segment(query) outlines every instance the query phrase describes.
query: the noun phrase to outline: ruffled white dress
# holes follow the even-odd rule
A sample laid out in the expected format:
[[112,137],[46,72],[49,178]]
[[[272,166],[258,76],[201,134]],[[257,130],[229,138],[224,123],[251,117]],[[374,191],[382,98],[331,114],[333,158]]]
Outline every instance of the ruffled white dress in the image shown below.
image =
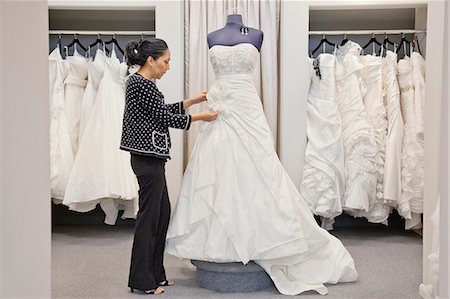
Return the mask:
[[354,281],[357,277],[353,259],[339,240],[318,226],[310,210],[285,171],[275,152],[271,133],[266,120],[260,100],[251,77],[259,56],[258,50],[251,44],[244,43],[233,46],[214,45],[209,51],[211,62],[217,78],[209,90],[208,103],[220,113],[217,120],[203,125],[184,175],[180,194],[168,229],[166,247],[168,253],[182,258],[218,262],[239,262],[246,263],[252,260],[261,265],[272,279],[281,293],[292,295],[313,289],[322,294],[328,293],[324,283],[332,283]]
[[94,106],[88,120],[68,184],[63,204],[67,205],[71,210],[86,212],[94,209],[99,202],[106,215],[105,224],[115,224],[119,209],[125,210],[122,217],[133,217],[137,214],[138,205],[137,201],[138,195],[138,187],[136,178],[131,168],[129,154],[119,149],[125,101],[125,95],[124,86],[127,67],[125,63],[121,63],[112,52],[113,57],[106,59],[104,74],[100,84]]
[[337,50],[336,73],[336,99],[339,113],[342,123],[342,132],[345,155],[345,186],[344,203],[343,208],[350,214],[360,218],[361,213],[368,213],[376,198],[376,190],[378,169],[375,162],[377,153],[377,147],[374,135],[368,123],[365,108],[363,102],[363,94],[361,93],[359,71],[363,68],[359,56],[362,48],[356,43],[350,41]]
[[65,112],[64,99],[64,81],[70,70],[70,66],[63,60],[58,46],[49,54],[49,82],[50,104],[50,168],[51,190],[51,196],[55,203],[61,203],[65,192],[74,160],[73,155],[71,141],[69,133],[69,127]]
[[387,116],[386,109],[384,104],[383,91],[382,64],[382,57],[371,55],[365,55],[360,57],[360,61],[364,67],[360,70],[361,82],[361,90],[368,124],[369,124],[371,133],[374,137],[376,144],[376,154],[372,162],[375,164],[377,171],[376,197],[370,200],[369,211],[362,211],[358,216],[363,217],[374,223],[382,223],[386,224],[392,208],[385,204],[383,192],[384,188],[383,183],[384,175],[385,153],[387,133]]
[[[415,135],[418,146],[417,159],[417,165],[415,173],[419,186],[421,186],[421,190],[416,195],[410,199],[410,207],[413,214],[422,214],[423,212],[424,164],[424,124],[425,90],[425,61],[419,53],[413,52],[411,55],[413,70],[414,98],[415,112]],[[413,226],[421,225],[421,223],[409,223]],[[421,218],[416,216],[417,220]]]
[[406,229],[421,228],[421,222],[420,215],[423,211],[424,173],[423,120],[424,92],[425,85],[424,76],[424,67],[425,63],[422,57],[417,53],[413,53],[412,57],[406,57],[398,62],[398,78],[401,94],[401,107],[405,125],[405,132],[402,151],[402,193],[398,208],[399,214],[403,216],[406,220]]
[[[342,126],[335,99],[335,56],[327,53],[319,55],[315,62],[310,60],[312,72],[311,83],[307,103],[307,134],[308,140],[305,152],[305,160],[300,188],[300,193],[315,214],[327,218],[324,222],[332,223],[334,218],[342,213],[342,201],[344,193],[345,180],[344,159],[344,151],[342,137]],[[316,64],[315,70],[313,64]]]

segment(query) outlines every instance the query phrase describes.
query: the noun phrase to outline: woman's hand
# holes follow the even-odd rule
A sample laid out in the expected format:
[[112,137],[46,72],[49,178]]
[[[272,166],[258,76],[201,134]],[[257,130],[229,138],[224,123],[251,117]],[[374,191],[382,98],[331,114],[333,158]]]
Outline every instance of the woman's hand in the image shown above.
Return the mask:
[[193,97],[185,100],[183,102],[183,108],[186,109],[195,104],[198,104],[203,102],[207,100],[207,91],[205,90],[203,91],[200,92],[200,93]]
[[218,112],[212,111],[205,111],[200,113],[192,115],[192,121],[196,121],[201,120],[209,122],[212,121],[216,120],[218,116]]
[[202,91],[198,94],[195,96],[191,98],[193,100],[194,104],[202,103],[203,102],[207,100],[207,92],[208,91],[204,90]]

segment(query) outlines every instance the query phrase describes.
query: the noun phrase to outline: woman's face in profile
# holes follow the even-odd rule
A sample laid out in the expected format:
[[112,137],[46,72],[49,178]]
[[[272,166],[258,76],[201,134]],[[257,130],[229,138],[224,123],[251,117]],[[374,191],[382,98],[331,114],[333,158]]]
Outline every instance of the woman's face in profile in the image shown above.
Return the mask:
[[155,76],[156,79],[160,79],[166,72],[166,71],[170,69],[170,53],[169,49],[167,49],[164,54],[154,61],[153,68]]

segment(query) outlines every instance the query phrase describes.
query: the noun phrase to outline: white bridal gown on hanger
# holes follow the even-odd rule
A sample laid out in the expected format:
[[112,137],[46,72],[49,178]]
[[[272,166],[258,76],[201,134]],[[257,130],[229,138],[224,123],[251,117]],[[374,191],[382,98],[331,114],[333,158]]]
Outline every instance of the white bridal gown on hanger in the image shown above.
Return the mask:
[[72,168],[74,158],[73,154],[68,122],[65,112],[64,91],[64,81],[70,70],[69,65],[62,57],[58,46],[49,54],[49,80],[50,102],[50,159],[51,163],[50,167],[51,189],[51,196],[56,203],[61,203],[63,198]]
[[344,199],[344,209],[348,213],[357,217],[361,217],[363,213],[368,213],[376,200],[377,169],[375,161],[377,152],[376,142],[367,120],[365,108],[363,102],[363,95],[360,88],[360,84],[359,71],[363,68],[359,56],[362,48],[354,42],[348,41],[345,45],[339,48],[337,52],[336,67],[336,99],[339,113],[342,123],[342,132],[345,155],[345,169],[346,183]]
[[360,56],[360,60],[362,67],[359,73],[361,80],[361,87],[367,120],[371,133],[374,137],[376,148],[376,153],[373,158],[373,162],[377,170],[376,175],[377,180],[376,187],[376,196],[370,202],[369,211],[354,212],[353,215],[367,218],[369,222],[378,223],[383,223],[387,225],[387,220],[392,209],[385,203],[383,194],[384,190],[383,186],[386,142],[387,134],[387,112],[384,104],[383,91],[382,64],[382,57],[373,55]]
[[88,70],[88,64],[87,60],[83,55],[79,54],[75,47],[73,56],[67,56],[66,60],[70,66],[70,71],[64,82],[65,88],[65,111],[69,126],[69,132],[72,144],[73,156],[75,157],[78,150],[78,143],[81,111],[83,96],[87,82]]
[[106,61],[107,57],[102,49],[97,49],[94,59],[89,61],[88,66],[88,80],[81,105],[81,111],[79,131],[79,141],[80,143],[88,120],[93,108],[96,99],[99,86],[102,79]]
[[312,74],[307,103],[307,133],[308,141],[305,153],[305,161],[300,189],[300,193],[316,215],[319,215],[328,219],[323,225],[327,222],[332,225],[334,218],[342,213],[342,201],[344,193],[345,180],[344,161],[344,150],[343,145],[341,119],[338,112],[335,97],[335,55],[323,53],[315,60],[317,64],[315,70],[313,70],[314,59],[310,59]]
[[424,76],[424,69],[425,63],[422,57],[417,53],[412,53],[412,57],[407,56],[398,62],[398,79],[400,88],[401,100],[401,108],[404,119],[405,129],[402,152],[402,193],[398,208],[399,214],[403,216],[406,220],[405,225],[407,229],[415,229],[421,227],[421,222],[420,215],[423,211],[424,171],[424,154],[423,113],[424,89],[425,85]]
[[400,108],[400,92],[397,77],[397,54],[392,51],[387,51],[386,56],[383,60],[383,87],[387,108],[388,131],[386,146],[386,154],[384,170],[384,199],[392,207],[396,208],[398,204],[402,190],[401,179],[401,158],[402,146],[404,135],[404,126],[403,117]]
[[326,295],[327,289],[323,284],[354,281],[357,277],[353,259],[339,240],[317,225],[312,213],[285,171],[275,151],[271,133],[266,120],[260,100],[251,77],[259,56],[258,50],[252,44],[243,43],[233,46],[215,45],[208,51],[216,77],[215,83],[208,92],[208,104],[220,112],[217,120],[203,125],[184,175],[179,198],[168,229],[166,248],[168,253],[182,258],[218,262],[241,262],[245,264],[252,259],[265,269],[281,293],[292,295],[312,290]]

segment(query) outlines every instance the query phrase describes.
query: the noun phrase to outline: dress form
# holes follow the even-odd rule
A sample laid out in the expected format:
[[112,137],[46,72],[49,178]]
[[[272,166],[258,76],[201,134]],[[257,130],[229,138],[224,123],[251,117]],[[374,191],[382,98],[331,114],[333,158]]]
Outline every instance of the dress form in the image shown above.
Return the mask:
[[263,32],[257,29],[247,27],[243,24],[242,20],[242,16],[238,14],[232,14],[227,16],[227,21],[226,25],[222,28],[218,30],[212,32],[208,34],[207,39],[208,44],[209,48],[215,45],[231,46],[242,43],[249,43],[253,45],[260,51],[261,46],[263,41]]

